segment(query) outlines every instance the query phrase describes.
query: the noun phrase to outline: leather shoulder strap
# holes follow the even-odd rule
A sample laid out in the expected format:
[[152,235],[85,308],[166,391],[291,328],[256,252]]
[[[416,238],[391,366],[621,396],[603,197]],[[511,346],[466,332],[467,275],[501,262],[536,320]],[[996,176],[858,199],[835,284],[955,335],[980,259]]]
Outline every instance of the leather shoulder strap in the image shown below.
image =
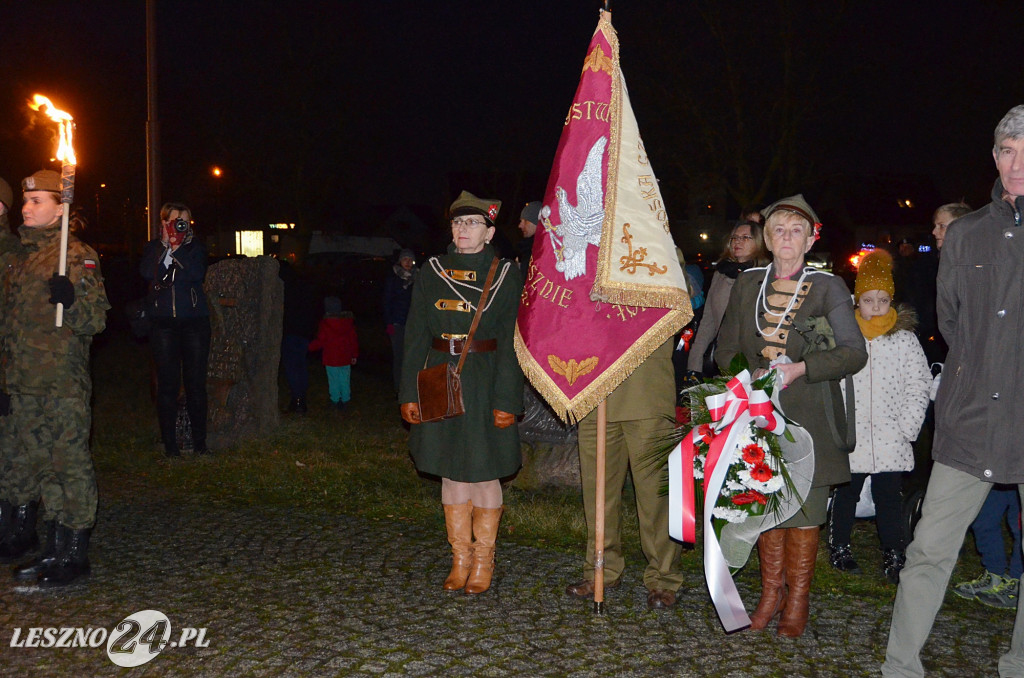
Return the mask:
[[489,295],[491,286],[499,263],[499,259],[495,257],[492,262],[482,290],[480,299],[478,303],[478,307],[463,347],[457,367],[456,372],[460,374],[468,352],[468,349],[471,344]]

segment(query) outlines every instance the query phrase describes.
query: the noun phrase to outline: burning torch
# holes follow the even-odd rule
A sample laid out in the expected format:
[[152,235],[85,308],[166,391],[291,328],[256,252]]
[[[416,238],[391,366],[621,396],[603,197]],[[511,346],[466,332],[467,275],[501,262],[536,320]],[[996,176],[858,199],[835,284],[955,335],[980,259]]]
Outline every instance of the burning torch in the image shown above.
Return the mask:
[[[43,112],[54,121],[58,123],[59,133],[59,141],[56,158],[62,162],[61,178],[62,182],[61,201],[64,205],[62,220],[58,273],[61,276],[66,276],[69,217],[73,200],[76,159],[72,143],[74,126],[73,118],[70,114],[55,107],[48,97],[35,93],[33,100],[29,105],[32,110]],[[63,303],[57,303],[56,308],[55,327],[63,327]]]

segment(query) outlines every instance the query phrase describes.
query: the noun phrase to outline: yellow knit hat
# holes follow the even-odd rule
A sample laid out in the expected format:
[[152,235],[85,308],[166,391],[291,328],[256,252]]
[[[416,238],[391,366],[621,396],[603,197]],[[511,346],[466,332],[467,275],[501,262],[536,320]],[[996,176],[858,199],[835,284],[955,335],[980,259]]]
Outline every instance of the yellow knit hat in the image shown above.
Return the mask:
[[872,251],[860,261],[854,287],[854,295],[857,299],[865,292],[872,290],[883,290],[893,297],[895,288],[892,272],[893,261],[891,256],[886,250],[878,248]]

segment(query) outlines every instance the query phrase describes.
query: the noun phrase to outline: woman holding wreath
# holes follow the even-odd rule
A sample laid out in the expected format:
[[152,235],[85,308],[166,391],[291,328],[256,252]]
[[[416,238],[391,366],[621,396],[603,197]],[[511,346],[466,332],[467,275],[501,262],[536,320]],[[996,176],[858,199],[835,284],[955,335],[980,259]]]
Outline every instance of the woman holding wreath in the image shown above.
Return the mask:
[[[755,379],[774,369],[783,413],[809,433],[813,442],[815,467],[812,485],[800,511],[779,526],[760,535],[758,545],[762,583],[761,601],[751,617],[752,629],[762,629],[779,614],[778,635],[798,638],[803,632],[808,618],[810,585],[813,575],[821,525],[826,521],[826,508],[830,486],[850,481],[848,451],[842,448],[846,412],[838,380],[863,368],[867,358],[864,339],[857,324],[848,287],[840,278],[805,265],[805,256],[817,238],[821,223],[801,194],[779,200],[765,209],[765,242],[774,259],[770,266],[749,269],[739,275],[732,292],[719,335],[716,361],[726,369],[737,354],[744,354]],[[812,335],[828,335],[824,320],[834,337],[834,347],[814,345]],[[829,421],[837,422],[838,431],[831,428]]]
[[[411,425],[410,446],[418,471],[441,478],[441,497],[454,564],[443,588],[475,595],[489,589],[494,567],[494,548],[503,507],[500,479],[516,474],[522,462],[515,416],[522,412],[523,377],[514,351],[513,336],[522,284],[519,268],[509,260],[497,261],[491,242],[500,201],[481,200],[464,190],[450,207],[452,241],[446,255],[428,259],[413,290],[406,330],[400,396],[402,418]],[[446,362],[457,363],[464,348],[468,351],[461,375],[465,413],[452,419],[421,422],[416,374],[422,369]],[[464,346],[493,263],[497,263],[478,325],[468,347]]]

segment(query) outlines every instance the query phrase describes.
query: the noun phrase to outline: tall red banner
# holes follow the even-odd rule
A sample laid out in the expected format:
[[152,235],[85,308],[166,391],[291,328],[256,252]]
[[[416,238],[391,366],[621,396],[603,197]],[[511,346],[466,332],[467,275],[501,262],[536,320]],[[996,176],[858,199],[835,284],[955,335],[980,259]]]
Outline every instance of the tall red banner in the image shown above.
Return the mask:
[[657,181],[642,142],[619,65],[618,41],[609,13],[603,11],[587,53],[576,95],[568,112],[545,193],[530,269],[526,279],[515,334],[516,351],[526,376],[562,419],[579,420],[606,398],[646,357],[691,319],[692,310]]

